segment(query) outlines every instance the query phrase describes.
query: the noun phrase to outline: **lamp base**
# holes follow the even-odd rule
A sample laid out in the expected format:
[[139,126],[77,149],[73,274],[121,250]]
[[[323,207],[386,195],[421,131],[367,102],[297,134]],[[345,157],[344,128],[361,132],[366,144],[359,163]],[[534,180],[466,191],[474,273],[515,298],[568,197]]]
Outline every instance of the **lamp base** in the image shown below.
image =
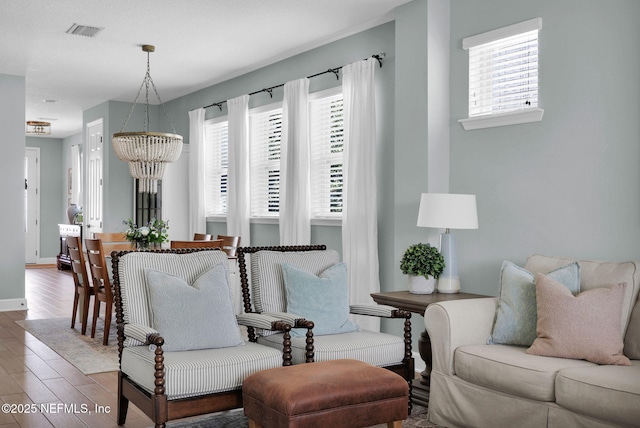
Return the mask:
[[460,293],[460,282],[459,278],[446,277],[440,276],[439,280],[438,278],[437,291],[439,293],[446,293],[450,294],[455,293]]

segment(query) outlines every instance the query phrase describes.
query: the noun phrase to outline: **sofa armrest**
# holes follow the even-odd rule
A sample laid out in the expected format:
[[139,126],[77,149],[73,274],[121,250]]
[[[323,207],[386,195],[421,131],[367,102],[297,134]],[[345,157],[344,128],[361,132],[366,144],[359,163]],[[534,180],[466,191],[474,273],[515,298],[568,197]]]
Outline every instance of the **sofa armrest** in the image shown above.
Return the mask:
[[148,326],[137,324],[130,323],[123,325],[123,332],[125,337],[139,341],[143,344],[148,345],[149,343],[148,339],[149,335],[154,334],[158,335],[158,331]]
[[480,344],[485,344],[491,333],[497,305],[497,298],[480,298],[440,302],[428,306],[423,319],[431,341],[432,355],[432,369],[447,375],[455,374],[453,361],[455,349],[463,345]]
[[391,306],[387,305],[371,304],[351,304],[350,307],[350,314],[361,315],[376,316],[374,317],[394,318],[396,317],[400,318],[404,318],[404,314],[397,316],[398,308]]

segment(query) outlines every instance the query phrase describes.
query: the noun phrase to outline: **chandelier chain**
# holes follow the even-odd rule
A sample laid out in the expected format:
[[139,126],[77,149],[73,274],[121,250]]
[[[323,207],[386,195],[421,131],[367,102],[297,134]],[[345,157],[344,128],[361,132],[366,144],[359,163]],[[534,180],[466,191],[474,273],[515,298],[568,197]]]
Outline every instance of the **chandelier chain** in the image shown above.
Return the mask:
[[157,90],[150,73],[150,52],[147,52],[147,67],[145,76],[140,86],[137,94],[134,100],[130,110],[120,131],[120,132],[124,132],[127,124],[131,117],[144,86],[145,89],[145,105],[144,126],[143,128],[146,133],[150,129],[149,107],[149,86],[150,84],[162,109],[165,117],[168,121],[171,127],[173,133],[175,133],[175,127],[169,116]]

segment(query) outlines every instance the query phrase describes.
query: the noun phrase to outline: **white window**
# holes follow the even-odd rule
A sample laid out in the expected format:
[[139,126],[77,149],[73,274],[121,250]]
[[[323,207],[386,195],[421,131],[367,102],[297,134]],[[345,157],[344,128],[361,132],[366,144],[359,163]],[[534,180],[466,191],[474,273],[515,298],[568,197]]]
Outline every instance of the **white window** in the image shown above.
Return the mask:
[[343,115],[343,94],[334,90],[314,94],[310,98],[310,148],[311,164],[310,173],[311,195],[311,218],[315,219],[328,218],[341,218],[343,202],[343,144],[344,138]]
[[[340,87],[310,95],[309,108],[310,155],[311,219],[340,219],[342,215],[343,195],[343,97]],[[282,107],[281,102],[253,109],[249,113],[251,218],[279,218],[280,163],[282,124]],[[227,210],[228,132],[227,118],[223,117],[205,122],[205,174],[206,212],[208,217],[216,217],[226,216]]]
[[205,147],[204,151],[205,187],[205,208],[207,217],[218,216],[226,216],[227,210],[227,203],[228,139],[228,122],[226,117],[205,121]]
[[541,18],[531,20],[464,39],[463,48],[469,50],[469,118],[460,121],[466,129],[472,129],[536,121],[541,120],[543,111],[538,108],[538,34],[542,24]]
[[251,207],[251,217],[278,217],[279,213],[280,158],[280,149],[282,129],[282,109],[280,105],[276,106],[272,105],[250,111],[250,127]]

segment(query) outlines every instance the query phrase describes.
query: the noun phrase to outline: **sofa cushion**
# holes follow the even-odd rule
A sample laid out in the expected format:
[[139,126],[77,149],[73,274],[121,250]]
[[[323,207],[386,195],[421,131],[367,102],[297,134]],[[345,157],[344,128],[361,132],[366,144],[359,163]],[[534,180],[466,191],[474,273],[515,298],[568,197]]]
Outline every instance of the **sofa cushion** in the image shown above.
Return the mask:
[[595,364],[586,361],[530,355],[526,353],[526,348],[506,345],[469,345],[460,347],[455,350],[454,360],[455,372],[458,377],[473,384],[497,391],[539,401],[551,402],[555,401],[555,379],[558,372],[562,369],[576,367],[591,367]]
[[251,280],[252,296],[255,312],[262,313],[286,312],[286,298],[284,280],[281,265],[287,263],[305,271],[318,275],[329,267],[340,262],[338,253],[334,250],[318,251],[290,252],[270,251],[262,250],[251,255]]
[[640,297],[639,297],[633,308],[625,336],[624,345],[624,353],[628,358],[633,359],[640,360]]
[[[124,322],[138,325],[151,327],[151,319],[150,306],[145,271],[151,269],[180,277],[189,284],[213,266],[220,263],[229,263],[225,252],[217,250],[207,250],[187,254],[144,252],[134,251],[126,254],[119,258],[118,273]],[[140,345],[143,343],[128,337],[123,345],[128,346]]]
[[[404,357],[404,340],[400,337],[390,334],[363,330],[335,335],[314,336],[314,358],[315,362],[339,359],[353,359],[361,361],[377,366],[386,366],[400,363]],[[306,362],[306,337],[291,337],[292,364],[301,364]],[[282,334],[277,334],[258,338],[258,343],[282,350]]]
[[[346,264],[340,263],[334,265],[325,270],[318,276],[283,262],[282,267],[286,290],[287,306],[287,312],[293,313],[314,322],[313,332],[315,336],[344,333],[357,330],[358,326],[349,319],[349,292],[347,282],[348,278]],[[292,329],[291,336],[305,336],[306,332],[299,329]]]
[[228,282],[227,263],[219,263],[200,276],[190,285],[180,277],[149,269],[146,272],[151,310],[152,327],[158,331],[165,341],[163,347],[164,351],[178,351],[237,346],[244,344],[234,312]]
[[536,273],[536,288],[538,317],[537,328],[538,336],[526,353],[537,355],[579,359],[584,359],[599,364],[609,364],[630,365],[628,358],[623,355],[623,343],[619,320],[626,284],[620,284],[604,288],[591,289],[574,296],[561,284],[548,276]]
[[[499,300],[491,335],[487,341],[488,344],[502,344],[524,346],[530,346],[536,337],[536,323],[537,319],[536,296],[534,281],[534,274],[506,260],[501,267]],[[553,270],[549,275],[563,284],[574,294],[579,293],[580,277],[580,271],[577,263],[571,263]]]
[[573,368],[561,370],[556,378],[556,400],[559,405],[575,412],[593,417],[597,419],[610,421],[627,426],[637,426],[640,420],[640,361],[633,361],[632,366],[600,366],[584,368]]
[[[166,394],[170,400],[211,393],[227,391],[240,388],[244,379],[249,375],[255,372],[271,368],[282,366],[282,351],[250,342],[243,346],[239,347],[173,352],[164,352],[165,382]],[[124,348],[122,355],[121,370],[130,378],[149,392],[153,392],[155,387],[154,380],[155,353],[148,345]]]
[[580,289],[581,291],[623,283],[628,284],[623,302],[621,318],[622,331],[625,332],[627,327],[632,307],[637,299],[640,286],[640,269],[638,269],[636,262],[609,262],[577,260],[560,257],[554,257],[539,255],[532,255],[527,260],[525,268],[532,272],[547,273],[556,268],[576,261],[579,263],[581,280]]

